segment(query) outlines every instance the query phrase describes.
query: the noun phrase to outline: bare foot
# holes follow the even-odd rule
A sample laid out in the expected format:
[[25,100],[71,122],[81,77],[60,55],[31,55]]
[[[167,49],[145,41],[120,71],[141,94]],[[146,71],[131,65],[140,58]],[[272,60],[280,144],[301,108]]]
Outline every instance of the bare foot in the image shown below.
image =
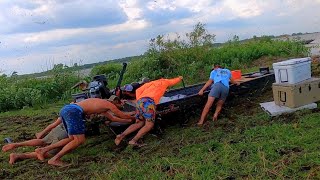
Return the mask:
[[217,121],[218,119],[218,115],[214,115],[213,117],[213,121]]
[[38,148],[36,149],[35,150],[36,154],[38,159],[42,161],[46,158],[44,157],[46,152],[42,149],[44,148]]
[[121,133],[120,135],[117,135],[115,141],[114,141],[117,146],[119,145],[124,137]]
[[48,162],[48,164],[61,167],[66,167],[72,165],[67,163],[66,163],[60,160],[54,159],[50,159]]
[[137,142],[133,140],[132,140],[128,142],[128,144],[134,147],[142,147],[147,145],[145,144],[140,144]]
[[201,127],[202,125],[203,127],[204,121],[205,120],[200,119],[199,120],[197,124],[197,126]]
[[35,135],[37,139],[41,139],[42,135],[41,133],[36,133]]
[[18,158],[18,155],[14,154],[16,153],[11,153],[9,157],[10,157],[9,162],[9,164],[13,165]]
[[198,123],[196,124],[198,127],[202,127],[203,125],[203,123]]
[[4,152],[14,149],[16,147],[14,143],[9,144],[5,145],[2,147],[2,151]]

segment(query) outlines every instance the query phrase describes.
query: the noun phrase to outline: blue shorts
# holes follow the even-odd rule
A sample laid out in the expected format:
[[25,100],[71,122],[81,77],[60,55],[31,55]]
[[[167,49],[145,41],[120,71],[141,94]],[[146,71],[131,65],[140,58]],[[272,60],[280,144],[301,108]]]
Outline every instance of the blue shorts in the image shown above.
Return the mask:
[[154,100],[150,98],[142,98],[137,101],[136,114],[136,119],[149,121],[154,123],[155,121],[156,109],[155,111],[156,107]]
[[85,130],[84,115],[83,111],[81,107],[75,104],[71,104],[64,106],[60,111],[60,116],[62,119],[62,121],[68,133],[68,135],[76,135],[85,134]]
[[225,101],[226,101],[227,98],[229,93],[229,88],[225,86],[225,85],[220,82],[213,84],[210,91],[209,95],[210,97],[214,97],[220,100]]

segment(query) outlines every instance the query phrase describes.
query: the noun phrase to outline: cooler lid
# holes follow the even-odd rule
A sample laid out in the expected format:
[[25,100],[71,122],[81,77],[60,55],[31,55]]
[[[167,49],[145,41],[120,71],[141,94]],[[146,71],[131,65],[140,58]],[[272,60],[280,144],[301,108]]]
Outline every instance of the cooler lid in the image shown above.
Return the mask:
[[311,58],[309,57],[305,57],[307,58],[300,58],[292,59],[276,63],[273,63],[274,66],[282,66],[293,65],[307,62],[311,61]]

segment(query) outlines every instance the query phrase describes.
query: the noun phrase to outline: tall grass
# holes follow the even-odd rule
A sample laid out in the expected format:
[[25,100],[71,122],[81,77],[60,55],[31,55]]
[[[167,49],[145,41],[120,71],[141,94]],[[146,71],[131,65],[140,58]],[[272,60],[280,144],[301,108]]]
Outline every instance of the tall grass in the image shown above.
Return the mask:
[[71,95],[70,87],[72,87],[80,79],[71,72],[67,72],[59,73],[61,72],[56,72],[48,77],[42,79],[30,78],[21,79],[17,79],[13,77],[0,76],[0,112],[32,106],[39,106],[50,103],[58,101],[62,99],[70,99]]
[[[172,77],[180,75],[184,76],[186,83],[194,83],[206,80],[212,65],[218,63],[223,66],[230,69],[246,69],[252,66],[252,63],[256,60],[263,57],[279,57],[283,58],[290,57],[301,57],[309,55],[309,49],[307,48],[301,43],[297,41],[279,41],[273,40],[269,37],[254,38],[246,41],[239,41],[239,38],[236,36],[231,40],[221,46],[217,47],[214,44],[214,39],[215,35],[209,34],[205,29],[203,24],[197,24],[192,32],[186,34],[186,38],[181,38],[180,34],[173,39],[164,38],[164,36],[158,36],[150,41],[150,47],[144,56],[130,62],[124,79],[125,83],[137,81],[143,77],[148,77],[152,79],[156,79],[162,77]],[[116,66],[114,65],[107,64],[105,65],[96,67],[93,69],[108,69],[107,66]],[[113,81],[117,79],[109,79]]]
[[[208,33],[204,24],[198,23],[194,28],[192,32],[186,34],[184,39],[179,34],[173,39],[160,35],[150,41],[150,45],[149,49],[143,56],[139,56],[135,59],[130,61],[123,79],[123,83],[128,83],[138,81],[143,77],[148,77],[151,79],[156,79],[162,77],[174,77],[180,75],[184,76],[186,83],[191,84],[206,80],[211,68],[212,64],[217,63],[230,69],[248,68],[255,60],[265,56],[270,57],[299,57],[308,55],[309,50],[299,42],[295,41],[275,41],[268,37],[256,38],[241,42],[237,36],[221,46],[214,45],[215,35]],[[44,104],[54,102],[63,99],[68,99],[72,97],[70,87],[80,80],[76,75],[60,66],[55,66],[50,76],[44,79],[28,78],[20,78],[0,76],[0,112],[15,109],[20,109],[26,106],[40,106]],[[109,64],[96,66],[92,70],[91,76],[102,74],[106,74],[109,82],[109,88],[115,87],[122,67],[120,63],[107,63]],[[88,80],[91,77],[84,77]]]

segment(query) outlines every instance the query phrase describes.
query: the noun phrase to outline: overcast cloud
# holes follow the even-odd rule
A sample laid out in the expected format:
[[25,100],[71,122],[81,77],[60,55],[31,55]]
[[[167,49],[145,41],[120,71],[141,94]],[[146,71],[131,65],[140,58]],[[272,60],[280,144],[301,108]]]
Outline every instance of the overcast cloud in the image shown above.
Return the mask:
[[216,34],[216,42],[223,42],[229,39],[234,35],[239,35],[241,39],[248,38],[254,35],[272,35],[291,34],[297,32],[313,32],[320,31],[320,0],[196,0],[156,0],[150,1],[142,0],[14,0],[0,0],[0,70],[7,74],[16,71],[20,74],[39,72],[52,68],[53,64],[62,63],[70,66],[75,63],[84,64],[143,54],[147,50],[149,39],[161,34],[177,33],[182,34],[190,31],[197,22],[205,23],[210,33]]

